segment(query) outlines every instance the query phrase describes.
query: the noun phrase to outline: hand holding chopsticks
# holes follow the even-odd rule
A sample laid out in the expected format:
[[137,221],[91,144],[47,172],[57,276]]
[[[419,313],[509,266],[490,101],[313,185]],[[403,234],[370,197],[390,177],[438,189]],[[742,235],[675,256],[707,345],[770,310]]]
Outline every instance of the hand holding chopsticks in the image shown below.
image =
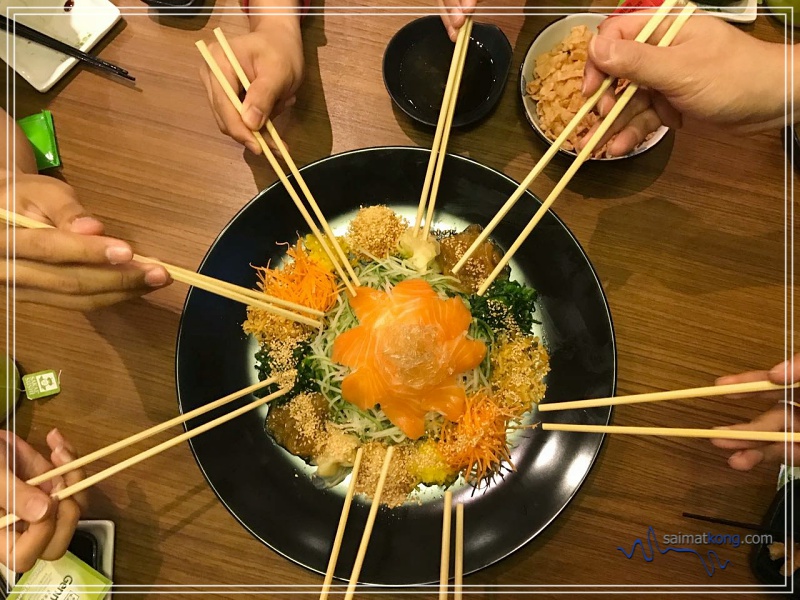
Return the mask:
[[[707,396],[728,395],[796,389],[800,387],[800,383],[780,385],[767,381],[756,381],[698,388],[578,401],[543,404],[539,406],[539,412],[549,412],[563,410],[574,410],[606,406],[686,399]],[[755,431],[740,429],[695,429],[621,426],[551,423],[542,423],[542,430],[591,433],[605,433],[715,439],[742,440],[764,442],[784,442],[793,443],[800,440],[795,438],[795,431]]]
[[[176,280],[249,306],[257,307],[276,315],[314,327],[321,327],[321,322],[311,317],[321,317],[323,313],[295,303],[273,297],[263,293],[238,286],[225,282],[151,258],[134,254],[133,259],[138,262],[156,264],[161,266]],[[15,226],[33,229],[52,229],[52,226],[28,217],[2,209],[0,213],[0,220],[4,221]]]
[[[267,130],[290,169],[324,231],[323,235],[289,180],[260,131],[254,131],[253,134],[262,151],[292,200],[350,292],[355,295],[359,281],[348,259],[322,213],[271,121],[267,120],[266,125]],[[243,111],[243,104],[204,42],[200,40],[195,44],[231,103],[241,115]],[[221,30],[217,28],[215,34],[230,64],[245,89],[249,88],[250,82]]]
[[[631,82],[565,174],[515,241],[507,251],[500,262],[479,288],[478,294],[483,295],[507,265],[549,208],[566,187],[582,164],[589,158],[599,142],[628,103],[639,86]],[[535,178],[541,173],[567,138],[615,81],[610,76],[584,105],[513,194],[452,269],[455,274],[462,269],[471,256],[487,238],[527,189]],[[690,2],[682,9],[658,44],[662,47],[667,46],[672,42],[688,19],[697,8]],[[645,42],[676,4],[679,0],[666,0],[658,9],[637,38],[638,42]]]

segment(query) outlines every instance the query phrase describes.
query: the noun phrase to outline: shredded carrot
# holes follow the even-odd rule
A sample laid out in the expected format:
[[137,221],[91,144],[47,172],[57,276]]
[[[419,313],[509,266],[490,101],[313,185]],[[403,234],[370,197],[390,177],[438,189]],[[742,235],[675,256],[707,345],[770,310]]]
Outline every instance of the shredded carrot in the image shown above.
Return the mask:
[[439,451],[452,468],[459,470],[464,469],[464,477],[468,480],[481,481],[497,472],[504,461],[514,469],[510,459],[506,436],[509,420],[514,416],[508,409],[496,403],[492,396],[483,391],[467,398],[465,414],[455,423],[446,422],[441,432],[439,443]]
[[313,309],[327,311],[333,306],[340,291],[337,285],[336,276],[319,263],[311,258],[303,248],[302,243],[298,239],[297,246],[288,248],[287,254],[292,260],[279,269],[272,269],[268,267],[256,267],[260,281],[260,286],[265,293],[281,299],[291,301]]

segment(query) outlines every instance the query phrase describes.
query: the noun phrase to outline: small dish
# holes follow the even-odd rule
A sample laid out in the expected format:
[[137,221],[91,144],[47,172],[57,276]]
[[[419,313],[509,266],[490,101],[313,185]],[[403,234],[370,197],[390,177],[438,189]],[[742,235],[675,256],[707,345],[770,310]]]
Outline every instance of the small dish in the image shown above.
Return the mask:
[[[563,17],[555,21],[540,31],[529,46],[520,69],[520,87],[519,92],[527,119],[532,128],[547,144],[552,145],[553,141],[546,136],[540,125],[536,109],[536,101],[529,96],[526,91],[528,80],[532,79],[537,57],[550,51],[568,36],[573,27],[584,25],[588,27],[590,31],[596,33],[598,26],[607,16],[602,14],[581,13]],[[638,155],[648,150],[660,142],[668,131],[667,127],[662,126],[648,139],[627,155],[617,157],[591,158],[589,160],[605,161],[618,160]],[[567,156],[576,157],[577,153],[560,148],[559,152]]]
[[[10,18],[86,52],[92,48],[106,35],[121,18],[119,9],[107,0],[0,0],[0,10]],[[46,92],[77,64],[78,60],[20,37],[9,39],[9,34],[0,30],[0,57],[40,92]],[[32,14],[25,14],[28,6]],[[13,48],[16,43],[16,54]]]
[[730,22],[739,23],[751,23],[755,21],[758,13],[758,0],[735,0],[732,2],[713,2],[708,0],[705,2],[701,1],[697,3],[699,8],[704,11],[711,13],[717,17]]
[[[390,96],[397,106],[414,120],[433,127],[437,125],[453,51],[453,47],[439,16],[428,16],[411,22],[399,30],[386,47],[383,62],[384,83]],[[499,28],[491,24],[474,23],[452,126],[461,127],[475,123],[489,114],[499,100],[508,78],[513,52],[509,41]]]

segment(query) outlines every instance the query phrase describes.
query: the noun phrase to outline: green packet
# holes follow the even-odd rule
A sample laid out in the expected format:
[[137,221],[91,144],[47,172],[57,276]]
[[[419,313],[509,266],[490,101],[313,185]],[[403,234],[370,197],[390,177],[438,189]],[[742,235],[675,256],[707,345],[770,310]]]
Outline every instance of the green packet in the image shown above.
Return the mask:
[[101,600],[106,597],[111,587],[111,581],[68,551],[65,556],[55,561],[38,560],[32,569],[23,574],[9,595],[7,600]]
[[61,163],[55,132],[54,123],[51,112],[46,109],[41,112],[18,120],[18,124],[29,140],[33,148],[39,171],[51,168],[58,167]]
[[778,480],[777,490],[781,489],[790,481],[796,479],[800,479],[800,467],[789,467],[782,463],[780,470]]

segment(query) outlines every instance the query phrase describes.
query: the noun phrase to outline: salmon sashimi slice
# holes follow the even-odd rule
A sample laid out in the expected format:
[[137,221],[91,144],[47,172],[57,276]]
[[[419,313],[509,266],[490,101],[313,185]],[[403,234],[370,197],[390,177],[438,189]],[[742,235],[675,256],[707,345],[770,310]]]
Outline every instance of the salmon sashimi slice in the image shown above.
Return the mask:
[[352,369],[342,382],[342,397],[362,410],[379,406],[390,421],[412,439],[417,439],[424,434],[426,413],[436,412],[456,422],[465,411],[465,393],[457,381],[460,375],[478,366],[487,354],[484,342],[467,338],[467,332],[472,320],[469,310],[459,297],[442,300],[430,284],[420,279],[410,279],[398,283],[388,292],[365,287],[358,288],[356,296],[349,299],[359,325],[337,337],[333,346],[332,360]]

